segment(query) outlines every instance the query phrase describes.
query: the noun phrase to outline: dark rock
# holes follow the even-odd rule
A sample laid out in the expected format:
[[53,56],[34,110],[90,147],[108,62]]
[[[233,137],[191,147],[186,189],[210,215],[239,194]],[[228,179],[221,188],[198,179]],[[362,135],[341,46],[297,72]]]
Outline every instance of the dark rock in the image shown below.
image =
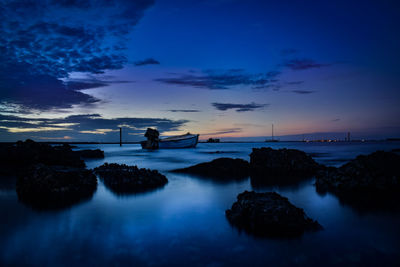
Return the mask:
[[103,151],[99,149],[94,149],[96,150],[81,150],[75,151],[80,157],[85,158],[104,158],[104,151]]
[[53,166],[48,166],[41,164],[33,166],[25,173],[17,178],[16,190],[20,200],[36,209],[54,209],[63,208],[91,197],[97,188],[97,180],[92,171],[81,168],[77,168]]
[[173,172],[187,173],[210,177],[225,179],[232,178],[240,178],[249,176],[249,163],[246,161],[241,159],[223,158],[219,158],[209,162],[201,163],[193,166],[181,169],[173,170]]
[[250,156],[250,162],[251,178],[259,183],[272,184],[276,182],[286,183],[288,182],[297,181],[302,178],[309,177],[315,174],[321,167],[320,165],[313,160],[311,156],[302,151],[294,149],[287,149],[285,148],[276,150],[268,147],[269,148],[254,148]]
[[245,191],[237,196],[237,201],[233,204],[231,209],[226,210],[226,217],[231,224],[246,232],[257,236],[278,237],[293,237],[302,235],[304,231],[320,230],[322,227],[318,222],[309,218],[301,208],[297,208],[289,202],[287,198],[281,196],[275,192],[259,193]]
[[168,183],[167,178],[156,170],[145,169],[143,168],[140,169],[136,166],[128,166],[124,164],[120,165],[120,164],[111,163],[111,164],[106,163],[101,166],[94,169],[95,173],[99,175],[101,179],[103,179],[105,185],[109,188],[116,193],[132,193],[141,192],[158,188],[163,186]]
[[71,150],[71,148],[67,146],[52,146],[42,143],[38,143],[28,139],[25,142],[19,141],[15,144],[4,145],[0,146],[0,168],[3,172],[8,173],[23,172],[33,165],[37,164],[41,164],[57,166],[81,167],[85,167],[85,164],[78,154]]
[[378,151],[368,155],[362,155],[338,168],[330,167],[320,171],[317,175],[316,184],[317,191],[321,193],[328,192],[333,192],[346,202],[370,203],[387,200],[391,200],[400,193],[400,155],[390,152]]

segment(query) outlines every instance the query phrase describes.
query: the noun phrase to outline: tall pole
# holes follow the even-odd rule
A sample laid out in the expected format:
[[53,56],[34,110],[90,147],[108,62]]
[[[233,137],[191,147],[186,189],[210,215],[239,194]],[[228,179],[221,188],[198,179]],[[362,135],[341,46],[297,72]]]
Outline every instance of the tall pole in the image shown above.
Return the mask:
[[122,146],[122,127],[120,127],[120,146]]
[[274,126],[272,123],[272,142],[274,139]]

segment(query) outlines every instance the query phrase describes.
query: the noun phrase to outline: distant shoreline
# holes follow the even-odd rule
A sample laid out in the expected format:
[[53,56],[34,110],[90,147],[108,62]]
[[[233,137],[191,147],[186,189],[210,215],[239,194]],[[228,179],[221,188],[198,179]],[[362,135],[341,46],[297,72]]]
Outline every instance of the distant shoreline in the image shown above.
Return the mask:
[[[283,143],[339,143],[343,144],[350,143],[369,143],[374,142],[378,143],[385,142],[400,142],[400,137],[399,139],[395,138],[390,138],[392,139],[378,140],[364,140],[342,141],[330,141],[332,142],[325,141],[321,141],[317,140],[313,141],[298,141],[294,140],[284,141],[273,142],[257,141],[222,141],[214,143],[213,142],[199,141],[199,143],[213,144],[228,143],[263,143],[267,144],[272,143],[276,144]],[[117,142],[58,142],[38,141],[34,141],[39,143],[56,144],[68,144],[72,145],[87,144],[113,144],[118,145],[121,143]],[[121,144],[140,144],[140,141],[136,142],[124,142]],[[17,142],[0,142],[0,144],[12,144]]]

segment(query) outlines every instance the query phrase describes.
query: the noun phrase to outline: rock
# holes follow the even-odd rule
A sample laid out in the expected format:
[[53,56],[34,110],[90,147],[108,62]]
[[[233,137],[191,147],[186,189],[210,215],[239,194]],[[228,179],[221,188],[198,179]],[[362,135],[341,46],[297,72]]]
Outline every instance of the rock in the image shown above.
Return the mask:
[[233,204],[231,209],[226,210],[226,217],[231,224],[246,232],[257,236],[278,237],[293,237],[302,235],[304,231],[320,230],[322,227],[318,222],[309,218],[301,208],[297,208],[289,202],[287,198],[281,196],[275,192],[259,193],[245,191],[237,196],[237,201]]
[[124,164],[120,165],[120,164],[111,163],[111,164],[106,163],[101,166],[94,169],[95,173],[99,175],[101,179],[103,179],[105,185],[109,188],[116,193],[133,193],[145,191],[155,189],[163,186],[168,183],[167,178],[156,170],[145,169],[143,168],[140,169],[136,166],[128,166]]
[[201,163],[196,165],[181,169],[173,170],[173,172],[186,173],[195,174],[197,175],[211,177],[224,179],[235,178],[240,178],[249,176],[249,163],[246,161],[241,159],[223,158],[219,158],[209,162]]
[[75,151],[80,157],[85,158],[104,158],[104,151],[103,151],[99,149],[94,149],[96,150],[81,150]]
[[78,154],[74,153],[69,146],[52,146],[42,143],[38,143],[28,139],[25,142],[19,141],[15,144],[11,144],[0,146],[0,165],[2,170],[9,173],[23,172],[33,165],[38,164],[42,164],[56,166],[83,167],[85,167],[85,164]]
[[314,175],[321,166],[313,160],[311,156],[302,151],[294,149],[287,149],[285,148],[276,150],[268,147],[269,148],[254,148],[250,156],[250,163],[251,177],[254,182],[270,184],[277,183],[284,183],[296,181],[300,179]]
[[89,170],[79,168],[48,166],[41,164],[33,166],[25,173],[17,178],[16,189],[18,196],[20,200],[36,209],[52,209],[63,208],[91,197],[97,188],[97,180],[95,175]]
[[386,199],[390,200],[399,195],[400,191],[400,156],[392,152],[377,151],[369,155],[362,155],[338,168],[330,167],[320,171],[317,175],[316,184],[317,191],[321,193],[332,192],[339,196],[344,202],[365,203],[373,204]]

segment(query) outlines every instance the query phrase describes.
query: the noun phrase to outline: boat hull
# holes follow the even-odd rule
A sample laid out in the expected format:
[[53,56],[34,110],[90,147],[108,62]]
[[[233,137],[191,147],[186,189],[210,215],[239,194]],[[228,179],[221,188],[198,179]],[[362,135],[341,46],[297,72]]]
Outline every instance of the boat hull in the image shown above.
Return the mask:
[[199,135],[195,135],[184,139],[174,140],[160,140],[159,143],[159,148],[161,149],[165,149],[184,148],[195,148],[198,142]]

